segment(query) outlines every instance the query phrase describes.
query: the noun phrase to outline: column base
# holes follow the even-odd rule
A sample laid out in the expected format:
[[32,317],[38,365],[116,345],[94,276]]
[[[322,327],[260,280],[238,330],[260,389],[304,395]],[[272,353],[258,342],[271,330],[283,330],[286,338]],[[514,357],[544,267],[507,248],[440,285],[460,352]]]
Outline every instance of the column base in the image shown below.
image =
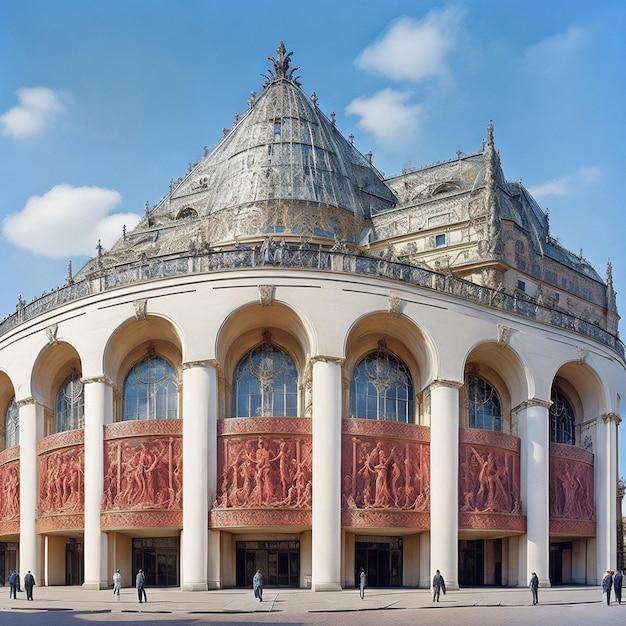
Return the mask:
[[109,587],[108,583],[104,582],[84,582],[81,587],[82,589],[87,590],[101,590],[108,589]]
[[208,591],[208,587],[207,583],[199,582],[194,583],[186,583],[181,586],[181,590],[184,591],[196,592],[199,591]]
[[312,592],[333,592],[338,591],[338,592],[342,591],[342,586],[338,581],[337,583],[329,582],[317,583],[313,582],[311,588]]

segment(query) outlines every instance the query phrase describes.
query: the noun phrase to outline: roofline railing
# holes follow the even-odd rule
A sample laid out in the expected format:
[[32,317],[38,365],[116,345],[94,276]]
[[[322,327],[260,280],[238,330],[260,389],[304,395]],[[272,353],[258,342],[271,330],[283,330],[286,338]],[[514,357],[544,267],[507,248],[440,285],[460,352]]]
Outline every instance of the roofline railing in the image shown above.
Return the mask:
[[625,358],[625,348],[620,338],[586,320],[537,303],[530,298],[523,298],[473,283],[450,274],[444,274],[405,263],[347,251],[325,250],[321,247],[284,245],[268,250],[241,246],[231,249],[216,251],[212,250],[196,254],[160,257],[96,270],[86,278],[55,289],[28,303],[19,300],[16,312],[0,322],[0,337],[23,323],[71,302],[128,285],[176,276],[203,274],[219,271],[233,271],[264,267],[329,271],[388,279],[465,299],[495,310],[513,314],[561,329],[571,331],[598,342],[613,349],[621,358]]

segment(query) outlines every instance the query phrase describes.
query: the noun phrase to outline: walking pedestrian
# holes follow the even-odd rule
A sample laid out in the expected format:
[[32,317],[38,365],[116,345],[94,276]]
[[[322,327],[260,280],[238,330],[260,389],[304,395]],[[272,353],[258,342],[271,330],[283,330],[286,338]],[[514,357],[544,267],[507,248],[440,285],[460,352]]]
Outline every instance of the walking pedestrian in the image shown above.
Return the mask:
[[35,580],[30,570],[29,570],[24,579],[25,590],[26,592],[27,600],[32,601],[33,599],[33,587],[36,585]]
[[261,603],[263,600],[262,596],[263,594],[263,577],[261,573],[260,569],[257,569],[255,574],[253,578],[253,587],[254,597],[258,599]]
[[366,575],[363,568],[360,569],[359,582],[360,597],[363,601],[364,597],[364,592],[366,584]]
[[440,591],[443,591],[444,595],[446,594],[446,590],[445,583],[444,579],[439,570],[437,569],[432,581],[433,591],[433,602],[438,601],[439,603]]
[[608,570],[602,580],[602,584],[603,596],[605,593],[606,601],[607,605],[610,605],[610,599],[613,582],[612,574],[610,570]]
[[532,572],[530,581],[529,586],[531,590],[532,595],[533,605],[538,605],[538,594],[539,580],[536,572]]
[[621,606],[622,589],[623,579],[623,574],[622,570],[618,570],[614,577],[614,584],[615,598],[618,602]]
[[139,569],[139,570],[136,576],[136,588],[138,593],[139,603],[143,602],[141,601],[147,602],[147,597],[145,589],[145,577],[143,569]]
[[12,570],[10,574],[8,579],[10,588],[10,594],[9,598],[12,599],[10,598],[16,599],[17,585],[17,574],[15,570]]
[[116,569],[115,573],[114,573],[112,578],[113,582],[113,594],[117,596],[117,600],[121,599],[120,598],[122,579],[120,569]]

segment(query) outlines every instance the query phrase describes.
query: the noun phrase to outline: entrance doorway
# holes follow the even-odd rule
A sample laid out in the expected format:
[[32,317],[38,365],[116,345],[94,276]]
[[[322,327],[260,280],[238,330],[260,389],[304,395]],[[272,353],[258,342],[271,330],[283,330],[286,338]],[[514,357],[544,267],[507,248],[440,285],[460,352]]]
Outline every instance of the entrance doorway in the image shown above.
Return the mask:
[[484,568],[484,540],[459,540],[459,586],[483,586],[485,583]]
[[18,542],[0,542],[0,586],[4,586],[8,584],[8,578],[12,570],[17,569],[17,556]]
[[571,584],[572,542],[550,543],[549,564],[550,585]]
[[83,542],[79,542],[74,539],[70,539],[68,543],[65,544],[65,561],[66,585],[70,586],[77,585],[81,585],[84,581],[84,575],[83,571],[84,563]]
[[373,587],[402,587],[402,537],[355,537],[355,581],[358,581],[361,568],[365,571],[367,578],[367,585]]
[[254,574],[259,568],[264,578],[264,584],[268,586],[281,587],[300,587],[300,543],[297,539],[292,541],[236,541],[236,583],[238,587],[251,587]]
[[146,581],[146,586],[169,587],[179,586],[179,549],[178,538],[172,537],[164,538],[133,538],[133,571],[135,575],[139,569],[143,569]]

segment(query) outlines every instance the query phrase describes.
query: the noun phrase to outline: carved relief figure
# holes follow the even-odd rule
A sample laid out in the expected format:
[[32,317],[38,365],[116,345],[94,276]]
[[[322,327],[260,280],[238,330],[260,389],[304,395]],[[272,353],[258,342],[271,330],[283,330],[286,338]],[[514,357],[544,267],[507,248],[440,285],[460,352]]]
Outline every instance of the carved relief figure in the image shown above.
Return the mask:
[[344,444],[342,469],[343,475],[343,501],[346,508],[387,508],[410,509],[426,512],[429,508],[429,482],[427,446],[419,444],[406,444],[402,449],[388,441],[381,441],[361,440],[356,437]]
[[593,498],[593,469],[590,465],[572,460],[566,460],[557,458],[551,460],[550,473],[550,512],[552,516],[571,519],[590,520],[595,520]]
[[145,508],[176,509],[182,507],[182,443],[179,437],[147,439],[107,442],[105,449],[105,468],[103,506],[104,510],[134,508],[138,507]]
[[82,446],[55,451],[40,457],[40,488],[38,508],[40,514],[55,512],[75,512],[84,510],[84,450]]
[[312,491],[311,450],[311,439],[276,438],[266,436],[255,438],[243,439],[231,437],[223,439],[222,460],[221,464],[223,468],[216,500],[214,504],[216,508],[274,506],[297,508],[307,508],[311,506]]
[[513,470],[518,465],[516,454],[507,450],[462,444],[460,449],[459,482],[459,502],[460,510],[470,512],[491,512],[520,513],[520,497],[519,472]]
[[18,519],[20,513],[19,468],[19,463],[15,462],[11,462],[0,466],[0,521],[6,521]]

